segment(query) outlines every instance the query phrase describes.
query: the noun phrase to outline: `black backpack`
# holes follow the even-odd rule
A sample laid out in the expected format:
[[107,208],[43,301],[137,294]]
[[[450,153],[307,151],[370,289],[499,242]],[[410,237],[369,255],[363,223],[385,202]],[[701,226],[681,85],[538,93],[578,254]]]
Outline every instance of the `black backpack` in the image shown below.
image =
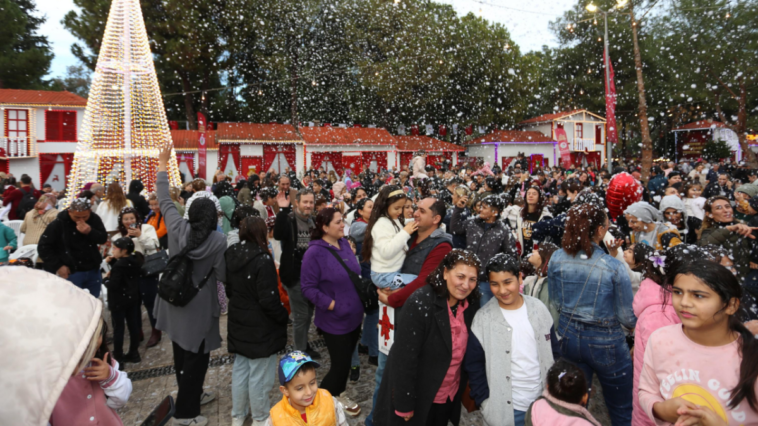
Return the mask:
[[174,306],[183,307],[187,305],[197,294],[203,287],[208,279],[214,268],[212,268],[202,280],[196,288],[192,281],[193,271],[193,263],[195,262],[186,255],[191,248],[188,246],[176,256],[170,258],[160,278],[158,285],[158,295],[163,299]]
[[23,195],[17,208],[16,213],[19,220],[23,220],[25,217],[27,212],[33,210],[38,200],[34,195],[34,190],[27,192],[25,189],[21,188]]

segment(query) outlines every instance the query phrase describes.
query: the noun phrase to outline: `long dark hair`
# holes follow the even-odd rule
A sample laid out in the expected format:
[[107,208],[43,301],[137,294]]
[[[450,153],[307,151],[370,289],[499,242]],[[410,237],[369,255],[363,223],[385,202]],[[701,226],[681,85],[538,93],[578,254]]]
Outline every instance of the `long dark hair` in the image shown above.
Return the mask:
[[548,265],[550,260],[552,256],[559,248],[558,246],[550,242],[543,242],[539,244],[538,253],[542,260],[542,264],[539,270],[535,272],[537,272],[538,277],[546,277],[548,272]]
[[124,207],[120,212],[118,218],[118,225],[117,229],[122,236],[126,236],[128,232],[127,228],[123,224],[122,220],[124,215],[129,214],[133,214],[135,217],[137,227],[141,230],[142,220],[140,215],[136,209],[132,207]]
[[323,230],[323,226],[328,226],[334,218],[334,215],[339,212],[335,209],[331,207],[327,207],[318,212],[315,218],[315,227],[312,231],[311,236],[311,241],[315,240],[322,239],[325,234]]
[[546,198],[541,190],[538,186],[534,186],[534,185],[529,187],[525,193],[524,198],[525,205],[521,210],[521,217],[524,218],[529,214],[529,206],[526,200],[526,196],[530,190],[535,190],[538,194],[538,199],[536,208],[535,212],[539,213],[541,214],[544,209],[546,202]]
[[264,220],[259,217],[249,216],[241,220],[239,224],[240,228],[239,235],[241,241],[246,241],[254,244],[260,247],[264,251],[268,251],[267,231],[267,227]]
[[[458,249],[453,249],[443,259],[435,270],[427,276],[426,282],[434,291],[438,296],[442,297],[447,301],[449,297],[449,291],[444,276],[445,269],[449,271],[456,267],[460,263],[476,268],[478,277],[482,267],[480,260],[474,253],[466,250]],[[466,299],[470,303],[478,303],[481,296],[477,286]]]
[[[755,389],[756,378],[758,378],[758,363],[754,361],[758,358],[758,341],[750,331],[743,324],[743,315],[739,311],[728,318],[728,326],[731,331],[739,333],[740,337],[740,347],[742,358],[740,365],[738,384],[730,391],[731,399],[728,404],[729,409],[735,409],[743,400],[747,400],[752,410],[758,411],[758,400]],[[666,280],[667,290],[671,291],[675,278],[679,275],[692,275],[718,294],[724,305],[722,312],[733,298],[740,300],[743,294],[743,290],[738,280],[727,268],[712,261],[699,261],[695,262],[679,262],[674,269],[667,274],[670,278]]]
[[562,246],[565,252],[575,257],[579,251],[584,251],[587,256],[592,256],[593,250],[592,244],[594,235],[601,226],[604,226],[607,216],[604,210],[592,203],[586,203],[575,205],[568,210],[565,230],[562,241]]
[[[364,262],[370,262],[373,245],[373,239],[371,233],[374,226],[380,217],[385,217],[389,219],[388,208],[396,201],[407,198],[405,193],[399,186],[389,185],[381,189],[378,196],[375,201],[367,228],[361,254]],[[400,229],[396,223],[390,220],[398,233]],[[404,224],[402,213],[398,219]]]
[[632,269],[633,271],[642,273],[642,277],[645,279],[649,279],[662,286],[664,282],[664,277],[662,272],[655,264],[651,258],[658,254],[654,248],[642,243],[635,243],[632,249],[633,260],[635,265]]

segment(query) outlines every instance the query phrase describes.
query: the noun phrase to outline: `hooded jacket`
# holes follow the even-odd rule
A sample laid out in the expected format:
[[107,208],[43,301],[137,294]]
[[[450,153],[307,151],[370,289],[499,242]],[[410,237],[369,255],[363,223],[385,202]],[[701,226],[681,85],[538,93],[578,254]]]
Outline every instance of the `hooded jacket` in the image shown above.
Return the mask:
[[[187,351],[198,353],[200,346],[204,342],[204,352],[207,353],[220,347],[221,343],[219,320],[221,313],[216,282],[226,282],[226,270],[224,256],[227,247],[225,235],[214,231],[196,248],[186,255],[194,261],[193,278],[194,285],[199,286],[204,277],[208,276],[207,280],[194,298],[184,307],[175,306],[159,297],[155,301],[154,315],[157,320],[156,328],[169,334],[172,341]],[[157,191],[161,212],[163,213],[168,231],[169,252],[173,254],[180,253],[189,243],[191,229],[189,222],[181,217],[169,194],[168,172],[159,172],[157,178]]]
[[143,261],[135,255],[131,255],[126,257],[115,259],[111,262],[112,266],[109,278],[105,281],[105,285],[108,290],[108,306],[110,310],[122,310],[140,303],[140,294],[141,268]]
[[[22,425],[43,426],[47,425],[57,401],[76,369],[82,364],[82,360],[100,324],[103,304],[84,290],[72,285],[69,281],[43,271],[22,267],[7,266],[0,268],[0,286],[7,297],[0,298],[0,334],[0,341],[5,349],[13,342],[13,350],[0,351],[4,392],[4,397],[0,399],[0,423],[7,425]],[[29,337],[29,330],[35,330],[33,338]]]
[[635,330],[633,392],[633,404],[632,423],[639,426],[656,425],[648,417],[640,405],[638,394],[640,375],[643,365],[645,349],[650,335],[658,329],[663,327],[681,322],[678,317],[672,305],[671,296],[664,305],[664,295],[662,287],[650,279],[644,279],[640,285],[640,288],[633,300],[633,308],[635,315],[638,319]]
[[49,224],[42,235],[38,244],[38,255],[45,260],[44,266],[47,271],[55,274],[59,268],[65,265],[70,269],[71,273],[85,271],[98,270],[102,261],[102,257],[98,248],[98,244],[104,244],[108,238],[104,225],[97,214],[91,213],[89,219],[85,222],[92,228],[87,235],[80,233],[77,229],[77,224],[70,217],[67,209],[58,214],[57,218]]
[[263,358],[268,357],[284,349],[287,342],[287,328],[288,314],[279,297],[277,272],[272,256],[253,242],[236,243],[226,250],[225,257],[227,272],[227,293],[229,297],[228,332],[228,352],[239,354],[250,359]]
[[142,182],[138,180],[132,180],[129,185],[129,190],[127,195],[127,199],[131,201],[133,206],[138,212],[142,218],[147,217],[151,211],[148,203],[144,197],[140,193],[144,190],[144,186]]
[[[475,253],[481,260],[487,260],[499,253],[509,253],[517,257],[519,256],[511,231],[502,221],[497,220],[492,224],[486,224],[483,219],[475,218],[465,220],[461,220],[462,208],[455,207],[451,221],[451,231],[458,235],[465,235],[467,243],[466,249]],[[480,281],[486,281],[487,279],[483,270],[480,274]],[[492,225],[488,229],[487,225]]]

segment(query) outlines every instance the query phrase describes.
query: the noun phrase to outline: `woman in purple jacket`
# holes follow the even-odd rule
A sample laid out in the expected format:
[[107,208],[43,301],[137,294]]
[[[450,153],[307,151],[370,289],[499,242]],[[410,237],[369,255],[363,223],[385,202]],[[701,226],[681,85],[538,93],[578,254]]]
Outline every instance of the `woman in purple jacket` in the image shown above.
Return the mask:
[[319,387],[328,391],[340,401],[349,415],[356,416],[360,413],[360,406],[342,395],[345,390],[350,371],[352,354],[359,339],[364,312],[361,302],[349,275],[336,256],[356,274],[360,274],[360,266],[348,242],[344,237],[344,224],[342,214],[333,208],[325,208],[320,211],[316,217],[309,247],[303,258],[301,273],[301,287],[303,295],[315,305],[314,323],[321,330],[331,359],[331,366]]

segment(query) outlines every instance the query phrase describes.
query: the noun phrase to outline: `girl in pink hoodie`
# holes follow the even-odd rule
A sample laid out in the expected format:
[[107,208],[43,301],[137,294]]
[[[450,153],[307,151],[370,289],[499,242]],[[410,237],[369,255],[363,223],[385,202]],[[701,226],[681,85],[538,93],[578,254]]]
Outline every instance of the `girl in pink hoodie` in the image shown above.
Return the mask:
[[542,395],[534,401],[527,411],[524,426],[600,426],[600,424],[585,407],[589,399],[588,386],[584,373],[579,367],[562,358],[553,364],[546,376],[547,385]]
[[659,425],[728,425],[733,426],[758,424],[758,367],[758,339],[742,324],[740,300],[744,291],[737,278],[725,267],[715,262],[699,260],[692,262],[679,262],[667,271],[666,288],[670,290],[673,305],[682,323],[661,328],[650,335],[639,384],[639,401],[647,416]]
[[669,299],[662,288],[663,280],[661,264],[665,257],[659,254],[651,247],[645,244],[633,244],[624,253],[624,259],[631,270],[631,274],[639,275],[640,286],[633,300],[633,309],[638,320],[635,330],[633,356],[634,360],[633,401],[632,423],[636,426],[655,426],[640,407],[638,395],[639,379],[643,364],[645,349],[650,334],[659,328],[680,322]]

